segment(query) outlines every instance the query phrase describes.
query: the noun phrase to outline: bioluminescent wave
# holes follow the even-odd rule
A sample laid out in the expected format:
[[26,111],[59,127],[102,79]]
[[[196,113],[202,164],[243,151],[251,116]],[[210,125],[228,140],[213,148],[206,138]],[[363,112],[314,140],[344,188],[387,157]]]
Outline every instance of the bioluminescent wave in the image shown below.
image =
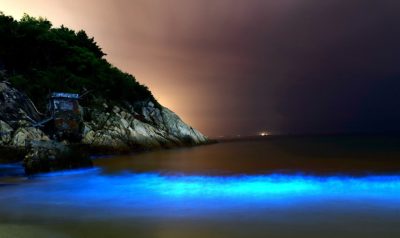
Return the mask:
[[[380,176],[376,175],[360,177],[340,176],[328,176],[282,175],[278,174],[266,175],[215,176],[175,175],[163,175],[155,173],[126,173],[118,175],[100,176],[100,170],[95,169],[91,170],[81,170],[66,172],[46,174],[35,179],[42,180],[38,188],[34,180],[29,184],[23,185],[24,189],[31,193],[39,193],[57,194],[64,191],[65,198],[73,198],[78,197],[97,200],[102,198],[123,197],[127,199],[132,198],[140,192],[144,195],[172,198],[199,197],[204,198],[227,197],[243,197],[263,199],[271,195],[278,196],[287,196],[324,194],[334,196],[375,196],[389,199],[400,200],[400,176],[396,175]],[[56,183],[60,189],[52,190],[41,190],[47,186],[50,187]],[[63,190],[68,188],[70,192]],[[64,179],[67,175],[69,179]]]
[[115,175],[103,175],[100,170],[83,170],[64,173],[49,174],[34,179],[28,183],[4,189],[0,196],[0,202],[4,203],[13,204],[13,209],[22,209],[26,207],[34,207],[40,209],[57,210],[57,208],[65,209],[69,211],[91,209],[96,209],[96,214],[110,215],[114,212],[120,215],[139,214],[144,211],[148,216],[152,211],[164,214],[166,210],[182,215],[216,211],[227,209],[253,206],[260,207],[284,207],[333,201],[338,203],[359,202],[367,203],[379,206],[400,206],[400,175],[382,176],[351,177],[341,176],[321,177],[297,175],[281,175],[277,174],[269,175],[227,176],[164,175],[153,173],[126,173]]

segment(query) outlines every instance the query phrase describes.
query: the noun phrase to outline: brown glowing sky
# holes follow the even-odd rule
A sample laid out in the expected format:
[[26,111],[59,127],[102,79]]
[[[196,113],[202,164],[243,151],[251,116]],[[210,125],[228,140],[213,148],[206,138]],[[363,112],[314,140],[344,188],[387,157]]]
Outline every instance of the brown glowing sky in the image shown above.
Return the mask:
[[266,129],[276,132],[349,132],[364,131],[369,132],[399,130],[400,63],[400,30],[398,24],[400,20],[400,5],[397,1],[329,0],[217,0],[68,0],[0,0],[0,10],[19,19],[25,11],[33,16],[46,16],[56,27],[62,24],[76,30],[83,29],[96,40],[108,55],[107,59],[116,66],[136,76],[139,81],[147,85],[161,103],[175,111],[185,120],[208,135],[215,136],[221,135],[250,134]]

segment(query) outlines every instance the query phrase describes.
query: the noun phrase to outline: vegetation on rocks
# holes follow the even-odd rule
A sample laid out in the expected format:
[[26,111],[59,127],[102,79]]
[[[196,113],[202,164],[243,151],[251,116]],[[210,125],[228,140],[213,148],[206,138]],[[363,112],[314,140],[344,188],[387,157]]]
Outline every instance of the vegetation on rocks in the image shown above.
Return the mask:
[[25,14],[19,21],[0,12],[0,72],[0,81],[6,79],[10,81],[14,87],[26,93],[34,102],[39,109],[44,109],[46,104],[47,96],[50,91],[64,91],[74,93],[90,92],[85,103],[92,104],[103,99],[119,104],[148,100],[156,102],[152,94],[147,87],[138,83],[132,75],[125,73],[113,66],[104,58],[105,54],[95,41],[82,30],[77,32],[66,27],[53,27],[51,22],[43,18],[35,18]]
[[[76,32],[63,26],[54,28],[50,22],[43,18],[34,18],[26,15],[19,21],[0,13],[0,150],[22,158],[27,174],[33,173],[92,166],[88,154],[110,150],[114,153],[192,145],[208,143],[208,138],[182,121],[177,115],[157,102],[147,87],[138,83],[133,76],[123,72],[113,66],[104,58],[105,54],[95,41],[83,31]],[[53,122],[57,120],[39,111],[45,112],[49,93],[57,91],[76,93],[90,92],[81,103],[83,109],[81,141],[70,141],[54,137],[45,123]]]

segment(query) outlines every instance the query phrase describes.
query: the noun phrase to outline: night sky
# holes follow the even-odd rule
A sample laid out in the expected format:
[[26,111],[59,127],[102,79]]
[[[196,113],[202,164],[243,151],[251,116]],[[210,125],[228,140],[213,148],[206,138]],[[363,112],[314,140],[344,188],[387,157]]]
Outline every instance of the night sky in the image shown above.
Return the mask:
[[107,59],[116,66],[136,76],[139,81],[147,85],[162,104],[177,112],[184,120],[209,136],[254,134],[262,130],[268,130],[274,133],[326,133],[389,132],[400,131],[400,1],[392,0],[369,1],[361,0],[245,0],[103,0],[0,0],[0,10],[19,19],[25,11],[33,16],[45,16],[57,26],[62,24],[76,30],[83,29],[94,38],[108,55]]

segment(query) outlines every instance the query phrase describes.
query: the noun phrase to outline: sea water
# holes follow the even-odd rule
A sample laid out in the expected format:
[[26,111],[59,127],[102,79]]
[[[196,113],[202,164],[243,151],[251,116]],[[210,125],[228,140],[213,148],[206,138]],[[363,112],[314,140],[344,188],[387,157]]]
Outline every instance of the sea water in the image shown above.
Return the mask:
[[[95,159],[95,168],[45,174],[12,182],[3,181],[0,187],[0,237],[297,237],[400,237],[400,231],[400,140],[392,137],[279,137],[264,140],[221,143],[207,146],[150,152],[128,156]],[[8,167],[14,171],[10,176],[16,177],[16,165],[3,165],[3,171]]]

